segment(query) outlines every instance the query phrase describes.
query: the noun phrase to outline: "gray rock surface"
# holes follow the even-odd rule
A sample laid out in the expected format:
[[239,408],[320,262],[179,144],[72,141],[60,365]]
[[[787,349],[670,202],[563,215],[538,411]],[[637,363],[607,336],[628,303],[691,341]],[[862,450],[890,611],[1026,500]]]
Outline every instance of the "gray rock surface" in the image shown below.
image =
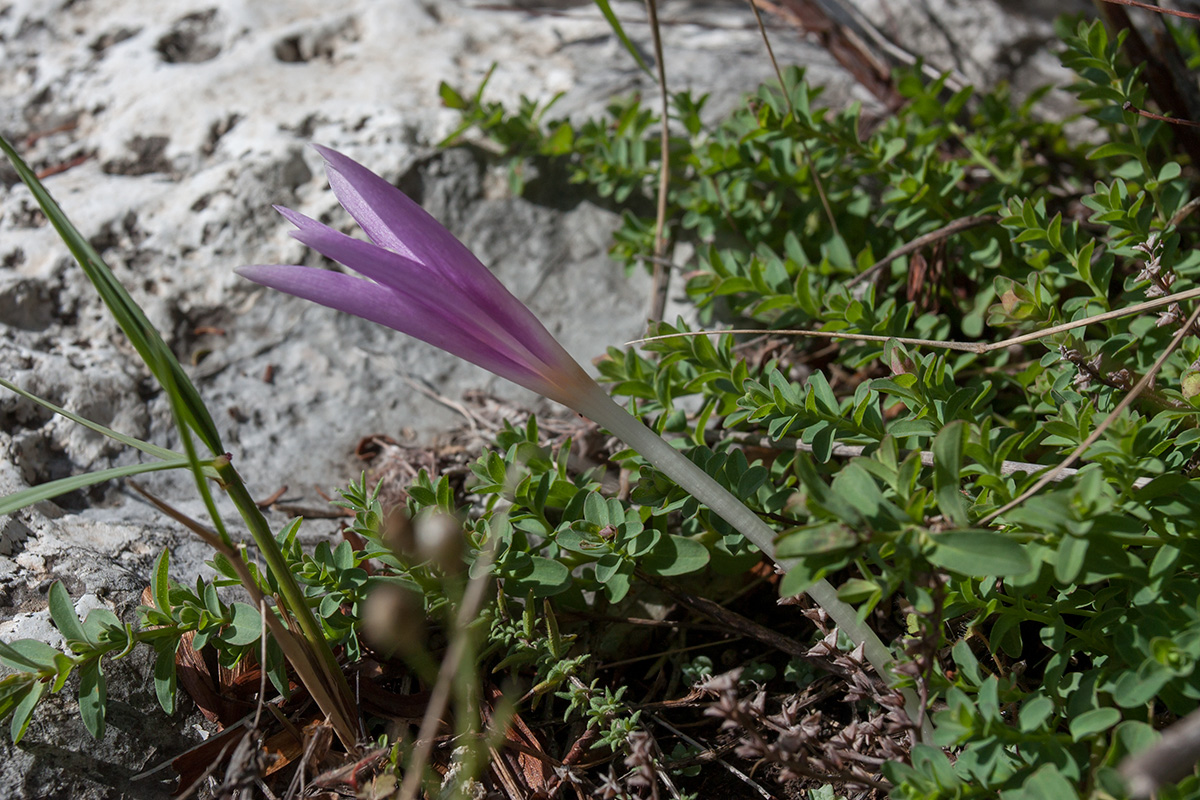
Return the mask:
[[[338,147],[390,180],[418,190],[418,198],[480,255],[582,361],[639,334],[650,288],[644,274],[629,279],[605,254],[616,215],[566,195],[549,205],[508,197],[502,169],[468,150],[439,152],[434,146],[458,121],[437,99],[438,82],[471,91],[495,62],[488,98],[506,100],[566,93],[557,111],[577,117],[598,113],[612,94],[653,90],[591,4],[569,2],[530,8],[393,0],[206,0],[0,0],[0,129],[46,177],[48,188],[103,255],[191,371],[252,491],[265,495],[286,483],[289,499],[319,505],[313,484],[332,491],[361,469],[351,455],[358,439],[373,432],[428,442],[462,421],[454,412],[412,388],[410,376],[452,399],[480,387],[519,404],[538,405],[539,399],[409,338],[252,286],[231,269],[247,263],[320,263],[286,235],[290,226],[270,208],[276,203],[346,226],[309,142]],[[7,167],[0,167],[0,373],[31,391],[118,430],[167,446],[178,446],[164,399],[23,187]],[[44,606],[49,582],[62,579],[82,609],[101,604],[130,620],[153,559],[164,546],[172,548],[175,578],[200,572],[207,553],[187,533],[114,485],[46,502],[0,522],[0,638],[56,638]],[[128,783],[133,774],[187,746],[193,720],[162,716],[145,679],[148,656],[141,652],[113,668],[112,732],[102,743],[89,740],[68,696],[49,703],[19,749],[0,744],[0,797],[153,797],[156,785]],[[984,80],[1006,79],[1012,66],[1037,67],[1024,81],[1049,81],[1054,63],[1039,51],[1051,32],[1045,17],[1010,14],[992,0],[941,3],[934,10],[863,0],[865,15],[938,65]],[[772,72],[748,8],[734,3],[662,4],[669,83],[712,93],[709,113],[721,113]],[[132,462],[137,455],[0,389],[0,495],[67,475]],[[805,65],[832,105],[870,98],[819,48],[778,22],[771,33],[779,61]],[[189,478],[158,473],[145,481],[155,492],[197,518],[203,515]],[[651,52],[641,3],[614,4],[639,48]],[[307,524],[310,540],[332,534],[331,522]],[[984,12],[987,25],[956,22]],[[1014,45],[1033,55],[1013,63]]]

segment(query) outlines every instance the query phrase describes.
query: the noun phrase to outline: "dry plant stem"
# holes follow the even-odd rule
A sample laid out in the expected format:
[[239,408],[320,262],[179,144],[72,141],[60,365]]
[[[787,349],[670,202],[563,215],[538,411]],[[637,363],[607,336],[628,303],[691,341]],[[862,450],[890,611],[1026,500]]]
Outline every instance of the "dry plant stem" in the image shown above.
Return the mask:
[[626,346],[676,338],[709,335],[732,334],[754,334],[791,335],[814,338],[839,339],[853,341],[892,342],[980,354],[1021,344],[1089,325],[1127,316],[1182,301],[1200,297],[1200,288],[1194,288],[1185,291],[1099,314],[1091,317],[1012,337],[999,342],[987,343],[972,343],[865,334],[850,332],[840,332],[787,329],[772,330],[752,329],[729,329],[679,332],[629,341]]
[[1103,2],[1140,8],[1161,14],[1165,14],[1200,21],[1200,15],[1166,8],[1156,5],[1135,0],[1100,0]]
[[[794,106],[787,92],[781,69],[774,54],[761,13],[755,0],[747,0],[755,16],[758,27],[780,87],[781,92],[789,111],[789,116],[796,118]],[[835,236],[840,237],[840,231],[830,205],[820,177],[806,142],[800,140],[805,159],[824,210]]]
[[1200,305],[1197,305],[1186,322],[1179,330],[1143,377],[1133,387],[1111,412],[1079,446],[1075,451],[1056,467],[1040,479],[1025,492],[1006,505],[980,520],[979,525],[985,525],[1023,503],[1055,479],[1060,472],[1075,463],[1090,446],[1095,443],[1116,418],[1130,406],[1152,381],[1167,359],[1180,344],[1200,316]]
[[[264,622],[270,629],[285,656],[296,670],[303,684],[321,709],[329,718],[339,738],[352,756],[357,753],[357,734],[350,720],[358,718],[354,710],[347,711],[337,702],[323,677],[321,666],[292,630],[285,626],[273,611],[263,615]],[[179,522],[201,538],[204,542],[229,560],[255,606],[266,607],[265,597],[236,548],[226,544],[216,532],[199,523],[158,498],[134,481],[128,481],[129,485],[163,513]]]
[[[722,758],[713,757],[713,761],[721,766],[750,787],[755,790],[758,795],[768,800],[775,800],[769,792],[747,775],[734,767]],[[657,715],[649,713],[647,717],[660,726],[677,736],[687,744],[702,751],[711,751],[700,742],[673,726]]]
[[469,581],[455,620],[456,632],[443,659],[419,730],[415,747],[398,794],[401,800],[415,800],[420,789],[425,767],[428,762],[437,728],[449,702],[455,678],[467,649],[468,625],[476,618],[491,580],[490,566],[494,555],[494,541],[487,549],[481,552],[479,559],[484,568],[477,567],[477,576]]
[[998,221],[999,218],[993,215],[981,215],[983,216],[968,217],[956,220],[943,227],[922,235],[894,250],[872,265],[848,280],[843,284],[847,289],[868,279],[893,261],[949,236],[978,226]]
[[1120,773],[1125,780],[1132,798],[1147,798],[1153,796],[1161,787],[1175,783],[1192,773],[1197,762],[1200,758],[1200,711],[1194,711],[1167,729],[1158,743],[1145,750],[1125,759],[1119,767]]
[[[744,504],[681,453],[631,415],[597,385],[574,405],[577,411],[610,431],[738,531],[785,571],[796,561],[776,559],[774,546],[775,532]],[[894,662],[892,654],[871,629],[859,618],[855,609],[839,599],[833,587],[821,578],[804,592],[825,611],[856,645],[862,645],[866,659],[886,682],[892,679],[889,669]],[[907,714],[916,725],[921,720],[921,740],[931,740],[932,730],[915,694],[909,690],[903,690]]]
[[1168,227],[1176,227],[1200,206],[1200,197],[1196,197],[1191,200],[1182,207],[1173,215],[1168,224]]
[[649,320],[660,321],[664,314],[670,279],[670,270],[663,262],[666,250],[665,229],[670,173],[669,142],[669,99],[660,29],[657,15],[656,0],[645,0],[649,25],[651,31],[655,54],[657,77],[660,90],[661,110],[660,147],[661,151],[660,174],[658,193],[654,245],[653,289]]
[[[735,433],[728,438],[739,444],[778,450],[793,450],[805,452],[814,452],[813,446],[791,437],[775,440],[765,437]],[[1023,472],[1031,475],[1051,467],[1050,465],[1016,461],[1002,461],[1000,467],[1000,475],[1007,476]],[[863,455],[867,446],[834,443],[830,454],[843,458],[855,458]],[[1054,476],[1053,481],[1061,481],[1077,474],[1078,470],[1070,468],[1060,468]],[[929,451],[917,451],[922,464],[930,467],[934,465],[934,454]],[[1138,478],[1133,485],[1137,489],[1150,483],[1150,478]],[[900,457],[907,457],[908,452],[902,452]]]
[[1127,101],[1122,104],[1122,109],[1126,111],[1131,111],[1145,118],[1188,127],[1200,127],[1200,123],[1190,120],[1166,116],[1158,114],[1136,107],[1131,102]]

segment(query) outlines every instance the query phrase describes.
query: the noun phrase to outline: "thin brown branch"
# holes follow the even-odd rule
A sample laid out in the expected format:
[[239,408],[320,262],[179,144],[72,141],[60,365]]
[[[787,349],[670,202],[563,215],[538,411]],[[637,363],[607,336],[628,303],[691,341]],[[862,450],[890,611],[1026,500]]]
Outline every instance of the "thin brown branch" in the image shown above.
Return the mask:
[[866,280],[898,258],[908,255],[930,244],[960,232],[982,225],[996,222],[999,218],[993,215],[982,215],[955,220],[943,227],[922,235],[910,242],[894,250],[859,274],[846,281],[844,285],[848,288]]
[[423,779],[426,765],[431,753],[435,735],[449,702],[454,683],[463,659],[467,652],[468,626],[476,619],[491,581],[490,566],[496,548],[494,539],[487,548],[482,550],[476,563],[477,577],[471,578],[464,593],[455,622],[456,631],[444,657],[421,724],[414,749],[398,794],[404,800],[415,800]]
[[709,599],[689,593],[667,581],[656,578],[638,570],[639,578],[651,584],[694,612],[721,624],[734,633],[756,640],[775,649],[844,678],[846,673],[834,665],[831,660],[811,656],[809,647],[760,624]]
[[[789,111],[789,116],[799,121],[780,68],[769,39],[763,19],[755,0],[747,0],[753,12],[770,61],[779,83],[781,92]],[[806,163],[813,178],[814,184],[833,233],[840,238],[840,232],[825,191],[823,183],[807,144],[804,140],[800,140]]]
[[1200,305],[1196,305],[1186,324],[1182,326],[1146,373],[1112,411],[1079,446],[1075,451],[1056,467],[1036,482],[1033,486],[1009,503],[980,520],[979,524],[984,525],[1022,504],[1055,479],[1057,475],[1080,459],[1082,455],[1138,397],[1151,383],[1167,359],[1178,347],[1200,315]]
[[[1098,11],[1109,27],[1114,37],[1120,33],[1126,34],[1121,47],[1131,63],[1145,66],[1139,80],[1148,88],[1150,96],[1161,111],[1177,119],[1200,119],[1200,101],[1193,80],[1187,75],[1183,58],[1172,36],[1156,35],[1153,42],[1145,40],[1141,29],[1133,24],[1123,2],[1116,4],[1106,3],[1098,6]],[[1186,126],[1177,126],[1173,129],[1175,145],[1190,156],[1193,163],[1200,161],[1200,131]],[[1152,10],[1161,10],[1151,5]]]
[[[815,447],[798,439],[787,437],[777,440],[751,434],[735,433],[727,438],[739,444],[776,450],[790,450],[813,453]],[[1050,469],[1053,465],[1007,460],[1000,463],[1000,475],[1007,476],[1022,473],[1032,475],[1046,469]],[[842,458],[853,458],[862,456],[866,450],[866,446],[834,443],[830,454]],[[929,451],[916,451],[923,466],[934,467],[934,454]],[[1070,468],[1059,470],[1053,479],[1055,482],[1065,480],[1077,474],[1078,470]],[[1152,479],[1143,477],[1135,480],[1133,486],[1138,489],[1148,484]],[[910,453],[902,451],[899,457],[906,458]],[[719,434],[713,438],[721,438]]]
[[1119,5],[1135,7],[1151,11],[1157,13],[1175,16],[1200,21],[1200,15],[1196,14],[1167,8],[1135,0],[1100,0],[1103,2]]
[[[769,792],[761,785],[723,759],[714,755],[713,762],[720,765],[745,784],[755,790],[758,795],[766,800],[775,800],[775,796]],[[702,751],[709,750],[703,744],[667,722],[666,720],[652,713],[648,713],[648,717],[657,724],[674,734],[694,748]]]
[[932,340],[906,337],[886,336],[848,332],[783,329],[765,331],[761,329],[723,329],[679,332],[633,340],[624,344],[631,345],[682,337],[728,334],[759,335],[766,333],[773,335],[792,335],[804,337],[855,341],[894,342],[905,344],[981,354],[1036,340],[1085,326],[1139,313],[1182,301],[1200,297],[1200,288],[1194,288],[1167,296],[1150,300],[1120,309],[1116,309],[1093,316],[991,343],[976,343]]
[[1195,197],[1178,210],[1172,217],[1168,223],[1169,227],[1173,227],[1177,226],[1200,206],[1200,197]]
[[1177,782],[1193,772],[1195,765],[1200,758],[1200,711],[1194,711],[1164,731],[1162,739],[1148,749],[1126,758],[1119,767],[1119,771],[1126,781],[1130,796],[1136,798],[1151,798],[1160,788]]
[[1165,116],[1148,111],[1135,106],[1131,102],[1127,101],[1122,105],[1122,109],[1126,111],[1131,111],[1145,118],[1161,121],[1172,124],[1200,128],[1200,123],[1185,119]]
[[666,76],[661,35],[657,12],[656,0],[645,0],[649,24],[655,53],[656,69],[660,92],[661,109],[660,144],[660,177],[658,190],[654,245],[654,262],[651,306],[648,319],[652,322],[660,321],[664,315],[669,288],[671,271],[662,263],[666,250],[665,230],[670,174],[669,94]]

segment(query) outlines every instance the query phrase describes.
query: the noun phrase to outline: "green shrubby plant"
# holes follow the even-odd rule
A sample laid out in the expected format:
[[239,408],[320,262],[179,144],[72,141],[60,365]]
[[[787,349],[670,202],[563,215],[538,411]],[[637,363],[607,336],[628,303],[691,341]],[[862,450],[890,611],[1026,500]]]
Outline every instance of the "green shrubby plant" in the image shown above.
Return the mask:
[[[1195,271],[1194,234],[1179,227],[1192,195],[1163,123],[1129,111],[1146,103],[1138,72],[1120,61],[1120,46],[1096,22],[1067,33],[1063,61],[1081,77],[1073,88],[1097,123],[1092,144],[1080,144],[1034,114],[1036,95],[1015,109],[1002,91],[981,97],[902,77],[907,107],[865,133],[859,110],[818,111],[799,70],[787,71],[783,89],[764,87],[741,109],[712,126],[700,121],[703,100],[673,95],[671,190],[667,202],[675,238],[697,248],[685,287],[706,321],[733,320],[735,327],[814,327],[847,335],[829,368],[793,379],[806,354],[827,347],[796,342],[754,364],[735,335],[658,338],[638,351],[614,348],[599,366],[612,391],[685,445],[691,457],[761,513],[795,519],[779,536],[778,554],[800,558],[780,586],[789,595],[821,576],[839,577],[841,597],[871,610],[902,597],[909,604],[908,633],[933,632],[939,654],[920,677],[935,702],[936,743],[955,755],[953,762],[927,744],[885,770],[897,796],[1067,796],[1056,791],[1121,795],[1115,764],[1155,739],[1146,716],[1182,715],[1196,706],[1194,614],[1195,549],[1189,542],[1199,497],[1192,486],[1196,389],[1183,380],[1197,371],[1194,337],[1166,361],[1155,384],[1088,449],[1084,469],[984,526],[981,522],[1023,493],[1034,477],[1011,463],[1051,464],[1081,444],[1165,349],[1185,318],[1177,305],[1156,316],[1110,319],[1005,351],[957,353],[897,342],[855,342],[851,333],[930,339],[980,339],[1080,320],[1185,288]],[[480,112],[487,104],[455,95],[457,108],[516,163],[563,158],[572,179],[635,209],[652,194],[657,167],[655,120],[634,99],[615,106],[609,124],[585,123],[571,136],[566,120],[526,126],[520,149],[513,149]],[[710,548],[711,569],[740,554],[738,540],[628,452],[616,460],[637,470],[632,502],[677,516],[680,533]],[[965,219],[978,223],[947,234],[940,279],[905,285],[912,259],[876,262],[908,241]],[[613,255],[632,266],[652,251],[653,223],[626,212]],[[768,463],[753,463],[732,446],[746,441],[778,448]],[[833,454],[839,445],[865,445],[863,455],[845,463]],[[655,335],[689,334],[683,321],[658,325]],[[833,217],[825,213],[812,172],[818,173]]]
[[[1113,317],[1002,347],[1007,337],[1083,320],[1192,287],[1200,265],[1190,213],[1192,168],[1175,160],[1169,125],[1140,116],[1146,89],[1099,23],[1064,30],[1064,58],[1093,127],[1086,145],[1037,113],[1038,93],[1015,105],[1007,90],[950,92],[912,70],[896,79],[906,106],[882,120],[821,108],[801,69],[790,68],[722,120],[709,121],[703,97],[671,94],[668,216],[671,238],[695,254],[679,276],[705,327],[728,323],[756,334],[696,335],[683,320],[657,323],[644,347],[612,347],[597,369],[616,397],[779,532],[780,594],[791,597],[823,579],[907,656],[888,680],[920,693],[934,720],[932,740],[911,742],[895,716],[902,705],[813,609],[814,633],[791,606],[752,609],[757,624],[779,628],[804,651],[745,657],[739,685],[711,656],[670,652],[660,658],[680,694],[693,685],[722,686],[726,722],[751,753],[829,797],[865,777],[818,753],[827,737],[865,729],[878,767],[866,783],[901,798],[1125,796],[1116,766],[1200,701],[1200,550],[1193,535],[1200,520],[1195,456],[1200,340],[1189,332],[1146,390],[1087,448],[1080,469],[1014,506],[1039,475],[1088,440],[1168,348],[1186,320],[1185,306],[1167,304],[1156,314]],[[259,656],[265,619],[254,605],[223,599],[218,589],[238,582],[268,596],[280,593],[282,565],[322,641],[352,662],[380,653],[367,632],[371,597],[384,586],[403,591],[448,639],[468,641],[460,685],[488,674],[516,688],[513,711],[554,721],[556,757],[580,741],[613,768],[562,767],[573,779],[626,790],[637,771],[694,753],[645,714],[645,680],[605,669],[600,619],[614,625],[663,601],[662,586],[726,602],[762,557],[744,537],[632,450],[606,451],[609,468],[622,471],[628,494],[606,494],[601,473],[569,469],[570,440],[550,443],[532,418],[504,426],[461,483],[423,472],[406,490],[403,509],[385,508],[364,477],[343,491],[341,504],[355,514],[347,541],[303,552],[293,523],[269,539],[281,562],[261,570],[248,550],[217,552],[215,580],[187,588],[167,581],[167,555],[158,560],[138,629],[96,611],[80,622],[60,585],[50,591],[51,613],[71,652],[28,641],[0,645],[0,661],[17,672],[0,681],[0,710],[19,739],[40,699],[79,670],[81,712],[94,736],[103,732],[103,662],[145,642],[159,651],[154,679],[164,709],[174,708],[174,651],[185,632],[228,665]],[[483,85],[470,96],[443,85],[442,100],[507,163],[514,192],[563,176],[623,213],[612,255],[630,269],[653,263],[660,118],[637,97],[614,101],[605,117],[577,123],[548,117],[553,105],[522,101],[514,111],[483,99]],[[462,528],[454,551],[421,550],[406,527],[450,517]],[[466,626],[456,620],[470,582],[488,580],[497,586]],[[279,692],[289,687],[285,655],[272,635],[265,648],[267,673]],[[435,647],[400,653],[429,684],[438,680]],[[383,735],[393,768],[410,763],[402,735]],[[973,352],[941,348],[915,339],[995,345]],[[1177,39],[1194,60],[1200,48],[1194,34],[1179,28]],[[1185,797],[1199,792],[1193,776],[1161,795]],[[822,692],[846,714],[798,701]],[[478,724],[459,720],[461,736],[479,738]],[[761,708],[738,695],[763,689]],[[700,780],[690,764],[676,779]],[[653,730],[666,759],[644,737]]]

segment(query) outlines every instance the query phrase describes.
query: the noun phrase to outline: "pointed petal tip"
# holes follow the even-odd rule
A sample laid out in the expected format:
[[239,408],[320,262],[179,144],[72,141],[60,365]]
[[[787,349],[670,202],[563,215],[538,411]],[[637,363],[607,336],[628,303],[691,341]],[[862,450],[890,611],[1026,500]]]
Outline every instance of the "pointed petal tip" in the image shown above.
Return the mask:
[[358,167],[361,169],[367,169],[349,157],[334,149],[320,144],[312,143],[311,145],[324,159],[327,170],[336,171],[340,171],[348,168]]
[[271,267],[266,265],[247,265],[234,268],[234,272],[241,277],[256,283],[261,283],[260,278],[264,275],[266,270],[271,269]]
[[304,270],[318,268],[308,268],[298,265],[282,264],[247,265],[236,267],[234,272],[241,277],[261,285],[267,285],[278,288],[275,284],[281,280],[295,275]]
[[[277,205],[274,208],[279,214],[294,225],[299,229],[303,229],[315,227],[327,227],[320,223],[295,210]],[[290,235],[295,235],[298,231],[290,231]]]
[[329,147],[316,143],[310,143],[311,147],[318,152],[321,156],[327,160],[329,159],[330,154],[337,155],[341,155],[341,154]]

